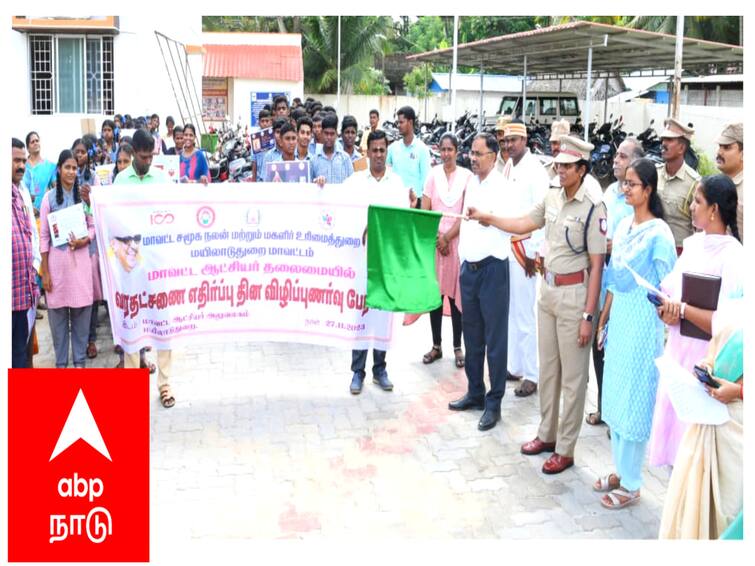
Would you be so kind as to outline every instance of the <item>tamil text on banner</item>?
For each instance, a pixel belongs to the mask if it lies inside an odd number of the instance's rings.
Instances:
[[[162,350],[182,344],[227,341],[290,341],[348,348],[389,348],[395,328],[392,314],[366,307],[366,252],[362,239],[367,221],[367,207],[371,199],[368,188],[359,184],[325,186],[322,190],[311,184],[258,183],[254,185],[166,185],[97,187],[92,194],[103,285],[107,296],[114,340],[130,353],[148,344]]]

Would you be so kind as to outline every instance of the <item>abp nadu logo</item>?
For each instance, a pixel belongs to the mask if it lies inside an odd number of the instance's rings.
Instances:
[[[32,370],[9,370],[9,504],[8,561],[149,561],[149,401],[148,370],[94,369],[85,372],[63,369],[36,369]],[[36,411],[29,411],[27,399],[34,399]]]

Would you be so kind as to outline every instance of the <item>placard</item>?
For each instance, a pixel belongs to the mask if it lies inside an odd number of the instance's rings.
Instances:
[[[55,247],[68,243],[70,233],[73,232],[74,238],[79,239],[88,236],[88,231],[85,214],[83,207],[83,203],[79,203],[54,212],[49,213],[47,217],[52,241],[52,246]]]

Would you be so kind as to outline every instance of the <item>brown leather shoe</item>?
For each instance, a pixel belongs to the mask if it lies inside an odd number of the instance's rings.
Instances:
[[[552,452],[555,450],[556,442],[544,442],[537,437],[534,440],[527,442],[521,446],[521,453],[527,455],[535,455],[539,454],[543,452]]]
[[[562,472],[568,468],[574,465],[574,457],[562,456],[555,452],[544,464],[542,468],[543,473],[548,474],[557,474]]]

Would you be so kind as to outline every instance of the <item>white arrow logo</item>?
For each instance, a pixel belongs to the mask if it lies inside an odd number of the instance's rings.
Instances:
[[[49,461],[51,461],[79,439],[82,439],[108,459],[112,461],[99,429],[83,393],[83,389],[80,389],[65,423]]]

